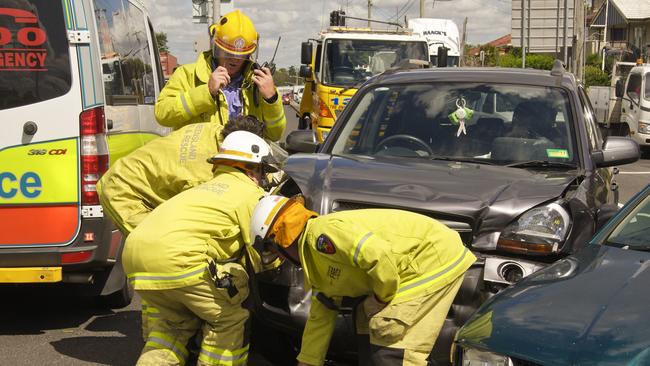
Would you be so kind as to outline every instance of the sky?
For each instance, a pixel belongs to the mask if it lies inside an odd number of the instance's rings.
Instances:
[[[329,12],[343,7],[347,15],[367,18],[367,0],[232,0],[235,6],[251,18],[260,36],[260,51],[258,61],[268,61],[272,56],[278,37],[282,37],[275,61],[279,68],[299,64],[301,42],[317,37],[320,30],[326,28],[329,22]],[[425,17],[449,18],[455,21],[462,33],[463,18],[468,17],[467,28],[467,43],[484,43],[510,33],[511,0],[434,0],[425,0]],[[192,24],[192,0],[142,0],[149,11],[156,32],[166,32],[168,36],[168,45],[172,54],[176,55],[180,64],[193,62],[197,59],[194,50],[194,41],[201,37],[207,37],[207,24]],[[412,18],[419,17],[419,0],[372,0],[372,18],[380,20],[394,20],[397,12],[401,23],[405,17]],[[366,23],[348,20],[348,25],[358,24],[363,27]]]

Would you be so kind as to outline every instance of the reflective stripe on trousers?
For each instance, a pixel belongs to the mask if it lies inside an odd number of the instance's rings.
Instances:
[[[151,332],[149,336],[145,345],[145,348],[150,348],[167,350],[171,353],[178,359],[181,366],[184,365],[187,358],[189,354],[184,344],[182,344],[173,340],[165,334],[158,332]]]
[[[210,365],[221,365],[225,366],[236,365],[246,365],[248,358],[249,345],[239,349],[229,350],[223,349],[203,344],[199,357],[199,360],[204,363]]]

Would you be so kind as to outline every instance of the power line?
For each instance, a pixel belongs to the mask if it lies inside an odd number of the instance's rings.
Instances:
[[[399,16],[398,18],[403,16],[407,14],[415,3],[415,0],[412,0],[404,12],[400,15]]]

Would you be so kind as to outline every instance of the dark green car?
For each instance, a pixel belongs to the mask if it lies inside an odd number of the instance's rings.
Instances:
[[[631,200],[592,240],[585,248],[545,269],[530,276],[486,302],[457,333],[454,351],[455,365],[624,365],[631,366],[650,365],[650,184]]]

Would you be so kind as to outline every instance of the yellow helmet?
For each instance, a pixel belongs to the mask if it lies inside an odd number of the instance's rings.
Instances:
[[[256,50],[258,41],[258,34],[251,20],[239,10],[235,10],[222,16],[217,23],[211,25],[209,30],[212,37],[213,51],[220,50],[226,53],[231,57],[247,58]]]

